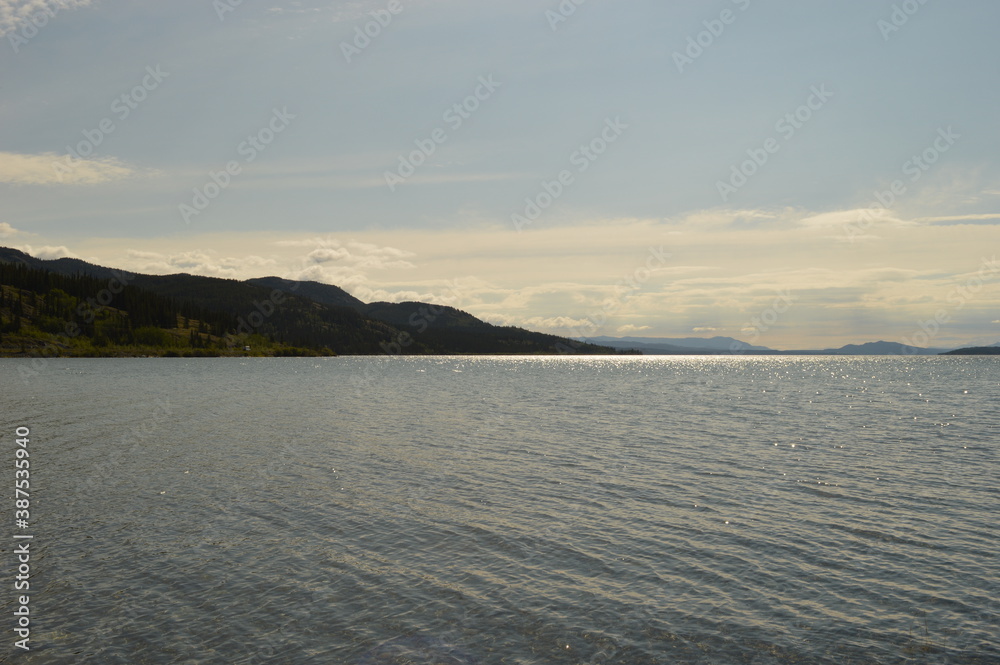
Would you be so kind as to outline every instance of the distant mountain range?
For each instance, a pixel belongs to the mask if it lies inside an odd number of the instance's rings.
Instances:
[[[748,353],[775,354],[779,352],[767,347],[757,346],[729,337],[695,338],[696,337],[677,338],[624,337],[598,336],[578,339],[619,349],[633,349],[641,351],[646,355],[690,354],[694,351],[703,354],[713,355],[735,353]]]
[[[991,346],[971,349],[925,348],[911,346],[896,342],[881,341],[846,345],[841,347],[818,350],[777,350],[762,346],[755,346],[731,337],[691,338],[612,337],[599,336],[578,339],[622,350],[635,350],[647,355],[798,355],[928,355],[972,353],[984,355],[1000,352],[1000,342]]]

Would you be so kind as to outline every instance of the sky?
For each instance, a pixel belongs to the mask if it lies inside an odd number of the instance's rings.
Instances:
[[[269,275],[337,284],[365,301],[421,300],[453,305],[488,321],[568,336],[733,337],[775,349],[822,348],[879,340],[943,347],[1000,342],[1000,167],[999,4],[988,0],[501,0],[0,0],[0,242],[44,259],[67,256],[142,273],[186,273],[241,279]]]

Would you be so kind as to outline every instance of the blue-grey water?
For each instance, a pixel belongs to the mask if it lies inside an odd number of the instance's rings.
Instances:
[[[256,663],[463,665],[994,663],[1000,662],[1000,497],[997,452],[1000,435],[1000,359],[977,357],[510,357],[363,358],[54,360],[38,363],[30,377],[22,360],[1,361],[3,481],[12,525],[14,430],[31,428],[31,652],[14,648],[14,527],[4,536],[0,660],[29,664]]]

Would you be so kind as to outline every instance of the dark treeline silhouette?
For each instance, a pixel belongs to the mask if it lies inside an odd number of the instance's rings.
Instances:
[[[272,277],[244,281],[180,274],[162,276],[122,273],[76,259],[41,260],[11,248],[0,248],[0,334],[5,335],[6,353],[20,344],[22,354],[26,343],[37,344],[37,332],[86,339],[95,347],[118,346],[144,347],[134,353],[150,352],[152,346],[165,355],[185,353],[243,350],[244,342],[273,355],[320,354],[552,354],[561,353],[596,354],[615,353],[613,349],[513,327],[494,326],[456,308],[417,302],[365,304],[337,287],[313,282],[295,282]],[[11,343],[12,336],[23,332],[21,340]]]
[[[206,335],[222,336],[236,327],[235,318],[222,312],[214,312],[192,304],[155,294],[123,282],[97,278],[81,274],[64,275],[19,264],[0,263],[0,284],[9,288],[0,289],[0,311],[6,314],[0,332],[18,332],[25,321],[29,321],[42,331],[54,334],[63,333],[73,337],[80,336],[120,345],[137,344],[136,331],[145,327],[162,328],[178,328],[178,317],[188,321],[197,320]]]

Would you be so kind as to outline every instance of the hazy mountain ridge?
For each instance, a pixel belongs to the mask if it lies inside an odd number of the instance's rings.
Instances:
[[[948,348],[925,348],[910,346],[896,342],[880,341],[857,344],[848,344],[838,348],[786,350],[778,350],[767,347],[751,345],[745,342],[729,337],[697,338],[675,338],[615,337],[602,336],[589,338],[586,340],[620,349],[633,349],[641,351],[647,355],[723,355],[727,354],[742,355],[938,355],[946,353],[957,353],[961,351]],[[1000,342],[992,346],[978,348],[1000,348]],[[985,354],[990,352],[979,352]]]
[[[710,338],[696,338],[692,337],[682,338],[625,337],[598,336],[589,338],[580,338],[590,342],[610,346],[614,348],[640,350],[647,354],[652,355],[691,354],[693,349],[707,355],[714,355],[728,353],[741,353],[756,352],[765,354],[778,352],[767,347],[754,345],[729,337],[717,336]]]
[[[879,341],[860,344],[849,344],[836,349],[827,349],[822,352],[837,355],[937,355],[951,349],[939,348],[928,348],[916,347],[896,342]]]

